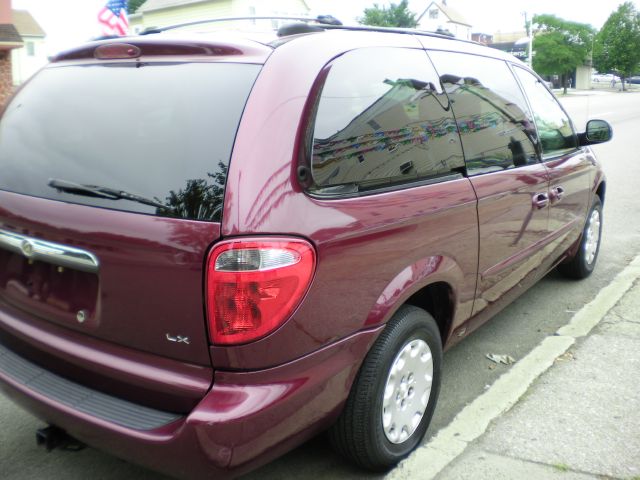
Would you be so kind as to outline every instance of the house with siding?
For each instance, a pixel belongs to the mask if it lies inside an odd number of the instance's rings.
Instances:
[[[129,16],[130,26],[133,33],[137,33],[151,27],[158,27],[206,19],[225,17],[256,16],[308,16],[309,8],[305,0],[276,0],[267,2],[258,0],[147,0],[135,13]],[[260,29],[271,28],[278,28],[281,22],[274,20],[257,20],[250,23],[250,25]],[[234,28],[238,23],[225,23],[223,24],[216,24],[216,28]],[[202,29],[201,25],[193,29]]]
[[[23,42],[13,22],[11,4],[11,0],[0,0],[0,105],[4,103],[8,97],[13,91],[11,52],[12,50],[23,46]]]
[[[442,30],[447,31],[457,38],[467,40],[471,40],[471,34],[472,26],[465,16],[453,7],[448,4],[447,0],[433,1],[427,4],[425,9],[425,1],[410,0],[409,5],[409,9],[416,13],[416,18],[418,22],[417,28],[428,31],[434,31]]]
[[[43,29],[29,12],[24,10],[13,10],[12,15],[13,23],[23,42],[22,47],[12,50],[12,68],[13,84],[18,85],[22,83],[48,62],[48,58],[45,49],[45,39],[46,35]]]

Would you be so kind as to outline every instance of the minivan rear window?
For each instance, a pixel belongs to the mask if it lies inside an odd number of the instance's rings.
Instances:
[[[117,63],[50,67],[37,74],[8,106],[0,123],[0,189],[21,194],[86,205],[176,218],[211,221],[220,221],[226,174],[239,121],[250,91],[260,69],[260,65],[221,63]]]

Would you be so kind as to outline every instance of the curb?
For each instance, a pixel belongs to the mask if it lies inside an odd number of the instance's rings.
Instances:
[[[450,424],[439,431],[437,435],[426,444],[415,451],[386,476],[385,479],[396,480],[415,477],[424,480],[430,480],[436,477],[443,469],[464,452],[469,444],[485,433],[490,423],[513,407],[527,391],[533,382],[552,366],[556,358],[566,352],[578,339],[587,335],[633,286],[635,280],[640,278],[640,254],[624,270],[620,272],[608,286],[602,289],[594,299],[579,310],[572,318],[569,323],[558,330],[555,335],[547,337],[527,355],[515,364],[511,369],[496,380],[490,388],[459,412]]]

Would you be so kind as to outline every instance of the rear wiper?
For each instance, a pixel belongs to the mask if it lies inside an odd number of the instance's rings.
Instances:
[[[155,200],[121,190],[101,186],[80,184],[66,180],[56,179],[49,179],[48,186],[60,191],[67,193],[94,197],[114,200],[123,199],[155,207],[166,209],[170,207]]]

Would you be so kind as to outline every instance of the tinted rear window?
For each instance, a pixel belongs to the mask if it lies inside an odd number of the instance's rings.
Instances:
[[[42,71],[21,91],[8,107],[0,124],[0,189],[33,196],[112,209],[188,219],[219,221],[228,164],[240,118],[251,88],[260,69],[259,65],[212,63],[164,63],[160,64],[111,64],[55,67]],[[110,199],[69,193],[50,186],[52,179],[88,186],[99,186],[130,193],[153,201],[151,205],[127,199]]]

